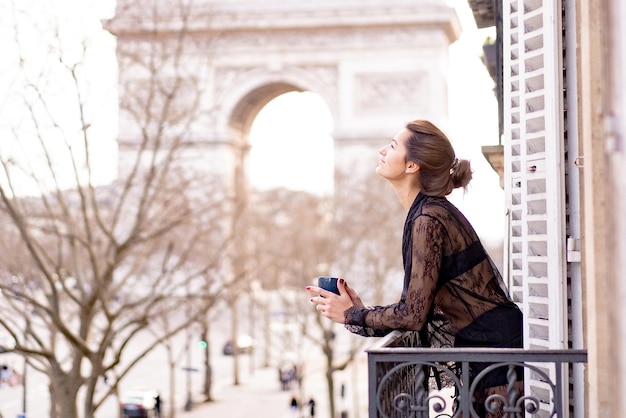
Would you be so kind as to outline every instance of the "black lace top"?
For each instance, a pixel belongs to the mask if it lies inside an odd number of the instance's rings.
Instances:
[[[363,336],[382,336],[393,330],[413,330],[420,331],[422,345],[436,347],[455,346],[455,337],[463,330],[463,345],[495,347],[521,346],[521,313],[515,304],[509,299],[500,274],[484,249],[474,229],[461,212],[445,198],[428,196],[419,193],[407,214],[403,235],[404,286],[400,300],[393,305],[362,308],[352,307],[345,311],[345,325],[350,331]],[[505,308],[502,315],[484,315],[482,321],[477,319],[497,307]],[[500,312],[501,308],[491,312]]]

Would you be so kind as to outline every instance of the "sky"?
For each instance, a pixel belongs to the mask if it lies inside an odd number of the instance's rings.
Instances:
[[[263,190],[279,187],[312,192],[318,194],[330,194],[333,189],[333,172],[334,168],[332,131],[333,123],[328,107],[320,96],[312,92],[291,92],[278,97],[263,108],[257,117],[251,129],[250,138],[251,148],[249,160],[249,169],[251,184],[256,188]],[[299,132],[295,141],[294,132]],[[308,126],[305,131],[302,126]],[[281,164],[275,164],[278,159]],[[285,171],[290,176],[284,176]]]
[[[494,84],[481,60],[483,43],[486,38],[495,35],[493,28],[477,30],[467,0],[451,0],[450,4],[456,8],[463,29],[460,39],[450,46],[449,101],[449,128],[446,132],[452,141],[458,157],[470,159],[474,170],[474,178],[467,193],[456,191],[449,197],[465,213],[484,239],[501,240],[504,230],[504,195],[498,184],[499,179],[482,155],[480,146],[498,144],[497,121],[497,104],[493,91]],[[261,111],[253,125],[250,140],[252,145],[249,162],[250,181],[253,186],[262,189],[282,187],[319,193],[330,193],[333,187],[333,144],[331,135],[333,124],[328,108],[319,96],[311,92],[293,93],[278,97]],[[98,22],[98,18],[111,16],[115,2],[111,0],[57,0],[53,2],[68,22],[81,23],[73,29],[79,32],[92,30],[83,24],[89,20]],[[27,4],[34,5],[40,4],[35,0],[20,0],[20,7],[26,10]],[[12,39],[11,27],[4,26],[6,39]],[[299,127],[304,125],[308,127],[308,135],[302,136]],[[90,15],[90,19],[77,19],[78,13]],[[1,102],[3,113],[7,116],[7,102]],[[292,133],[297,130],[299,134],[298,141],[293,141]],[[9,83],[11,79],[4,70],[4,82]],[[44,10],[36,9],[40,17],[46,14]],[[291,173],[288,177],[281,175],[286,169]],[[116,133],[108,132],[105,136],[114,137]],[[115,126],[103,120],[103,126]],[[33,48],[40,44],[33,38]],[[95,62],[94,66],[102,67],[101,63]],[[303,158],[290,158],[300,154]],[[111,42],[105,37],[104,42]]]
[[[92,184],[108,184],[114,179],[116,162],[117,108],[117,72],[113,37],[102,30],[99,18],[111,13],[109,0],[13,0],[0,3],[0,49],[3,53],[0,63],[0,131],[2,152],[0,156],[5,159],[16,193],[22,195],[36,195],[56,187],[75,187],[77,181],[86,182],[88,165],[92,171]],[[91,162],[87,165],[82,130],[88,131]],[[74,68],[79,80],[88,82],[75,83],[67,68]],[[76,163],[79,181],[68,168]],[[89,123],[86,127],[81,125],[80,112]],[[7,184],[4,174],[0,169],[0,183]],[[81,110],[77,105],[78,93],[83,103]],[[84,73],[97,75],[93,77],[82,77]],[[88,47],[83,49],[83,39]]]
[[[446,132],[453,143],[457,157],[470,159],[474,172],[473,179],[467,191],[455,190],[449,198],[460,208],[472,223],[483,240],[495,243],[502,240],[504,232],[504,192],[499,186],[499,178],[482,154],[481,145],[498,145],[498,126],[497,103],[494,92],[494,83],[482,61],[482,45],[487,37],[496,37],[494,28],[477,29],[470,9],[466,0],[454,0],[449,3],[456,8],[463,30],[461,36],[450,48],[449,99],[449,127]],[[280,96],[266,106],[254,122],[250,136],[251,148],[249,164],[250,181],[253,186],[259,189],[282,187],[322,194],[332,192],[332,179],[333,166],[332,119],[326,105],[319,96],[311,92],[297,93],[293,92]],[[305,125],[311,129],[305,137],[300,136],[294,142],[293,131],[303,132],[298,127]],[[299,154],[303,158],[291,158]],[[284,176],[285,171],[289,172],[290,176]]]

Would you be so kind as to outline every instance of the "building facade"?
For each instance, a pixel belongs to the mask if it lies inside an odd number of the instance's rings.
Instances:
[[[507,239],[508,275],[514,298],[523,308],[526,316],[525,335],[527,348],[586,348],[589,355],[587,369],[574,370],[570,377],[574,416],[589,417],[619,416],[624,407],[625,389],[621,378],[625,368],[622,352],[625,342],[623,307],[625,282],[622,276],[626,254],[623,214],[626,208],[624,175],[626,126],[624,120],[625,31],[620,23],[626,14],[626,6],[620,1],[575,1],[507,0],[488,2],[470,0],[477,22],[486,26],[495,25],[498,30],[498,60],[502,125],[503,177],[508,215]]]

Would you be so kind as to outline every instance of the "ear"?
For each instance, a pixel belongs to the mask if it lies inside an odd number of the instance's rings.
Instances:
[[[419,171],[420,170],[420,166],[418,164],[413,161],[409,161],[406,163],[406,167],[405,169],[406,173],[414,173]]]

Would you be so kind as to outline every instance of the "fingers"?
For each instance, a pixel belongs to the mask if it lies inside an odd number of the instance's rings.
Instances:
[[[341,295],[338,295],[332,292],[316,286],[307,286],[305,289],[311,293],[317,295],[310,298],[310,302],[316,304],[315,309],[323,316],[333,320],[333,312],[338,308],[332,304],[339,302],[341,296],[346,295],[346,288],[340,289],[344,286],[345,282],[342,281],[338,286]]]
[[[313,293],[319,294],[322,289],[318,287],[314,286],[306,286],[306,288],[305,289],[310,292]]]
[[[342,285],[343,285],[343,288],[350,297],[351,297],[356,294],[355,290],[348,285],[347,282],[344,281]]]
[[[324,297],[321,293],[332,294],[332,292],[327,292],[326,290],[316,287],[312,286],[308,286],[307,285],[306,290],[314,294],[316,294],[319,296],[312,297],[309,301],[316,304],[316,308],[319,312],[320,310],[320,306],[325,302]]]
[[[332,296],[336,296],[336,294],[319,287],[313,286],[307,286],[305,289],[311,293],[316,294],[323,298],[326,298]],[[310,300],[313,301],[313,299]]]
[[[342,278],[341,277],[338,281],[338,283],[337,287],[341,296],[342,295],[347,292],[347,282]]]
[[[360,308],[363,308],[364,306],[363,302],[361,301],[360,297],[357,292],[346,284],[346,289],[347,293],[351,300],[354,305]]]
[[[321,288],[314,286],[307,286],[306,290],[310,292],[319,295],[314,297],[309,300],[316,305],[315,308],[322,316],[328,317],[329,311],[328,313],[329,306],[327,305],[328,299],[324,297],[324,294],[328,295],[334,295],[333,293],[325,290]]]
[[[354,289],[346,285],[346,290],[348,294],[351,298],[358,297],[358,295]]]
[[[321,304],[317,304],[315,308],[316,310],[320,312],[324,312],[325,308],[325,306]]]
[[[311,299],[311,302],[316,303],[315,309],[319,312],[322,316],[327,317],[329,316],[329,310],[328,312],[329,307],[324,303],[324,298],[320,297],[316,297]]]
[[[346,283],[348,282],[340,278],[340,280],[338,284],[338,288],[340,292],[341,295],[346,294],[350,297],[350,299],[354,302],[359,299],[358,293],[351,287]]]

